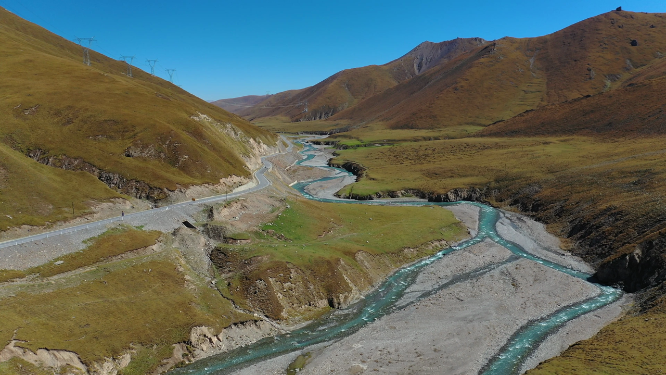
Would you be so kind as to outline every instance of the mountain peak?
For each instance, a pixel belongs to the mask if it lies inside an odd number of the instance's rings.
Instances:
[[[488,42],[481,38],[475,37],[473,38],[458,38],[451,40],[436,43],[428,41],[423,42],[400,58],[393,61],[387,65],[397,62],[406,62],[411,59],[413,63],[414,74],[418,75],[432,67],[444,62],[448,61],[461,54]]]

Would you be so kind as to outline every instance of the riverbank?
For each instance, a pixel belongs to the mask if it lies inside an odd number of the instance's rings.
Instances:
[[[301,354],[310,353],[309,361],[301,374],[344,373],[360,374],[376,372],[394,374],[414,373],[427,374],[460,374],[477,373],[496,354],[515,331],[532,320],[545,316],[562,307],[587,299],[598,294],[598,289],[590,283],[517,256],[491,241],[485,240],[479,244],[451,253],[422,270],[415,281],[396,304],[396,310],[347,337],[335,342],[310,348],[263,362],[237,372],[237,374],[282,374],[289,363]],[[547,338],[523,366],[522,372],[559,353],[575,341],[590,337],[620,314],[623,300],[574,320]],[[498,226],[509,232],[511,227],[528,228],[527,234],[516,230],[508,235],[513,242],[534,244],[529,249],[532,254],[543,256],[549,253],[564,259],[564,263],[574,269],[588,269],[587,264],[573,257],[557,254],[559,249],[552,247],[557,239],[547,233],[540,224],[516,214],[503,216]],[[477,220],[478,210],[475,206],[463,204],[451,207],[458,219],[469,225]]]
[[[581,302],[599,294],[599,289],[586,281],[549,268],[536,262],[515,256],[508,250],[486,239],[481,243],[448,255],[425,268],[396,305],[396,311],[364,327],[360,331],[333,343],[322,344],[260,363],[238,372],[242,374],[263,373],[280,373],[299,356],[307,354],[308,360],[301,373],[310,374],[347,372],[357,374],[373,371],[385,373],[448,373],[455,374],[478,373],[492,359],[515,332],[530,322],[546,316],[566,306]],[[559,239],[547,232],[545,226],[522,215],[504,212],[496,225],[498,235],[519,245],[531,254],[579,272],[592,273],[593,269],[583,261],[560,249]],[[544,339],[520,367],[521,373],[558,354],[577,341],[588,338],[622,314],[624,306],[632,300],[626,296],[612,304],[570,321]],[[462,204],[450,207],[459,220],[473,229],[478,226],[478,208],[472,205]],[[341,189],[342,179],[327,180],[329,190]],[[304,190],[313,195],[326,189],[308,189]],[[321,166],[322,161],[314,158],[307,163]],[[312,151],[319,156],[326,151]]]

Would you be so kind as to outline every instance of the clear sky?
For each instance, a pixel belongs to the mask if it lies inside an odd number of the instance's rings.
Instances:
[[[157,59],[156,74],[166,79],[165,69],[176,69],[173,82],[205,100],[213,100],[255,94],[261,95],[310,86],[343,69],[386,63],[403,55],[423,41],[439,42],[460,37],[479,37],[490,40],[506,36],[530,37],[548,34],[582,20],[621,7],[625,10],[648,12],[666,12],[666,0],[490,1],[483,0],[449,1],[339,0],[335,1],[169,0],[0,0],[0,6],[69,40],[79,37],[96,37],[92,49],[118,60],[121,55],[135,55],[134,65],[149,72],[148,59]]]

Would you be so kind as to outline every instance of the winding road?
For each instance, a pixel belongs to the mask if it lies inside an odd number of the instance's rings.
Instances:
[[[530,354],[552,333],[571,320],[616,301],[622,294],[617,290],[586,282],[590,275],[526,251],[522,245],[508,240],[496,229],[502,213],[494,208],[476,203],[468,203],[479,208],[478,229],[474,237],[464,242],[442,250],[435,255],[421,260],[396,272],[374,291],[357,304],[288,334],[276,336],[219,356],[214,356],[173,372],[177,374],[208,374],[225,372],[264,360],[296,352],[304,348],[341,342],[376,321],[400,312],[416,308],[423,302],[452,286],[478,282],[485,276],[508,271],[506,266],[515,264],[517,269],[530,262],[576,281],[572,285],[584,284],[597,292],[576,302],[559,305],[544,316],[538,315],[504,333],[510,335],[500,343],[491,345],[493,352],[484,363],[477,365],[477,371],[486,374],[516,374]],[[6,266],[19,265],[24,268],[44,263],[58,256],[81,249],[84,240],[102,233],[110,226],[123,222],[133,226],[142,226],[148,230],[170,231],[182,225],[184,221],[194,220],[194,215],[201,211],[204,205],[239,197],[265,188],[271,184],[264,174],[273,167],[267,159],[277,154],[262,157],[263,166],[253,174],[257,184],[246,190],[186,202],[89,223],[0,243],[0,258]],[[456,273],[450,281],[442,281],[405,302],[410,289],[429,268],[445,257],[450,260],[456,254],[465,254],[461,249],[472,249],[485,243],[490,243],[505,254],[503,260],[466,271],[463,277]],[[309,199],[340,202],[336,200],[314,197],[306,192],[307,187],[317,181],[307,181],[292,186]],[[417,205],[451,205],[446,203],[410,202],[402,201],[398,204]],[[346,201],[355,204],[395,204],[392,202],[364,202]],[[283,137],[289,148],[281,153],[292,152],[294,145]],[[436,368],[434,373],[442,369]]]
[[[80,250],[85,247],[84,240],[98,235],[106,231],[110,226],[122,223],[150,230],[170,231],[182,225],[183,221],[192,221],[195,214],[203,209],[203,205],[215,203],[235,198],[258,191],[270,186],[271,183],[264,174],[272,168],[272,163],[267,159],[273,156],[291,152],[294,146],[286,137],[281,136],[282,140],[288,145],[284,151],[261,157],[262,167],[253,173],[253,177],[255,184],[249,188],[235,192],[198,199],[194,201],[187,201],[140,212],[130,213],[124,215],[24,237],[0,242],[0,269],[23,269],[42,264],[62,255]]]

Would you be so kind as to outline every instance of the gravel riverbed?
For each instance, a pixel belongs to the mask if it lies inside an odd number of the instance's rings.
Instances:
[[[409,287],[393,312],[369,324],[357,332],[342,339],[262,362],[236,372],[238,374],[283,374],[287,365],[300,354],[311,352],[311,360],[299,374],[324,374],[337,373],[354,374],[371,373],[394,374],[477,374],[515,332],[530,321],[546,316],[563,307],[597,295],[599,291],[595,286],[587,282],[518,256],[488,239],[476,245],[449,254],[422,270],[414,284]],[[544,226],[521,215],[505,212],[496,227],[502,236],[525,247],[531,253],[581,271],[590,271],[589,265],[559,249],[559,240],[547,232]],[[589,338],[621,313],[627,298],[571,321],[559,330],[549,336],[523,365],[521,372],[534,367],[544,360],[556,355],[578,340]],[[472,228],[476,227],[478,207],[462,204],[450,208],[462,222]]]

